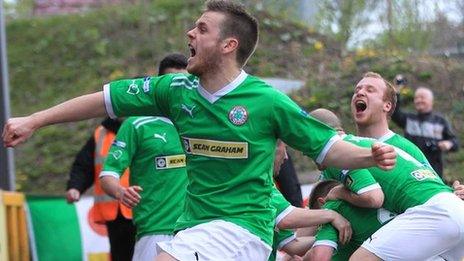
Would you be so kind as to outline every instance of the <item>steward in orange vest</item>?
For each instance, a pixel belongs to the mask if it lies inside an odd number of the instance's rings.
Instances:
[[[77,155],[70,171],[70,179],[68,180],[66,197],[68,202],[71,203],[79,200],[81,194],[93,185],[94,191],[93,222],[100,223],[106,225],[110,242],[112,261],[125,260],[131,260],[133,253],[136,232],[135,227],[132,222],[132,211],[117,200],[105,194],[100,185],[99,176],[105,159],[114,140],[121,123],[120,121],[107,118],[95,129],[94,134],[87,142]],[[127,170],[120,180],[122,186],[128,187],[129,181],[129,174]]]
[[[97,127],[94,133],[95,146],[94,165],[94,192],[95,222],[102,223],[116,219],[118,212],[118,207],[123,216],[128,219],[132,219],[132,210],[125,206],[117,200],[105,194],[100,185],[99,176],[105,159],[106,159],[109,150],[117,134],[107,129],[101,125]],[[129,171],[127,169],[120,178],[120,184],[125,187],[128,187],[129,183]]]

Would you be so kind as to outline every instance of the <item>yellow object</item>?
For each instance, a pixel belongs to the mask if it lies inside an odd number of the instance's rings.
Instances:
[[[3,205],[3,194],[1,190],[0,193],[0,260],[8,260],[8,246],[7,235],[6,230],[7,232],[5,207]]]
[[[25,198],[23,193],[0,191],[1,206],[0,215],[0,227],[3,225],[7,234],[6,240],[4,240],[4,235],[0,234],[0,257],[2,260],[17,261],[29,261],[30,257],[28,241],[26,215],[24,207]],[[7,259],[3,259],[4,254],[9,257]]]
[[[88,254],[88,261],[106,261],[110,260],[110,258],[108,253],[90,253],[92,254]]]

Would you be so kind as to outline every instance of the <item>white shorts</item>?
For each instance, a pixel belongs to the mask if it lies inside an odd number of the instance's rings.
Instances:
[[[156,256],[158,255],[157,246],[156,244],[159,242],[168,241],[172,240],[173,236],[171,235],[148,235],[141,237],[136,243],[134,249],[134,253],[132,259],[132,261],[153,261]]]
[[[410,208],[395,218],[376,232],[368,239],[363,243],[362,247],[384,260],[406,260],[410,261],[417,260],[438,260],[442,258],[445,260],[461,260],[464,256],[464,202],[452,193],[438,193],[422,205]]]
[[[219,260],[228,261],[241,261],[246,260],[261,261],[267,261],[271,251],[271,247],[265,243],[258,237],[252,234],[247,230],[233,223],[220,220],[215,220],[210,222],[201,224],[178,232],[172,241],[166,242],[159,242],[157,245],[160,249],[166,252],[178,260],[185,261],[206,261],[210,260],[215,261]]]

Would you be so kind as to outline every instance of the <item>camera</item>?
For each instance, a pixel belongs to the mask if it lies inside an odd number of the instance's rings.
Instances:
[[[394,80],[395,85],[399,86],[400,85],[406,85],[407,83],[407,79],[402,75],[400,74],[396,76]]]

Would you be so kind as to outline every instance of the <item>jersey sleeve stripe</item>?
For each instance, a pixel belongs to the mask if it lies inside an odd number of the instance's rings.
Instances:
[[[320,245],[328,246],[332,247],[336,250],[338,246],[337,242],[336,242],[329,240],[319,240],[315,242],[312,247],[314,247]]]
[[[276,227],[279,222],[280,224],[280,220],[281,221],[296,207],[289,205],[291,206],[289,206],[284,210],[282,212],[278,214],[275,220],[275,221]]]
[[[321,164],[324,160],[328,152],[333,145],[336,141],[340,140],[340,138],[339,136],[335,134],[326,144],[316,159],[316,163]]]
[[[111,176],[116,178],[119,179],[120,177],[118,173],[113,171],[102,171],[99,176],[99,178],[101,178],[105,176]]]
[[[105,84],[103,87],[104,98],[105,108],[107,113],[109,117],[113,119],[117,118],[117,117],[114,112],[111,100],[110,90],[110,86],[109,84]]]
[[[295,234],[292,234],[292,235],[286,238],[279,243],[277,247],[278,250],[282,249],[283,247],[292,241],[296,239],[296,238]]]
[[[149,119],[156,118],[153,116],[149,116],[147,117],[141,117],[132,122],[133,125],[137,125],[139,122]]]
[[[375,189],[378,189],[382,187],[377,183],[370,185],[361,189],[358,191],[357,192],[358,195],[371,191]]]

